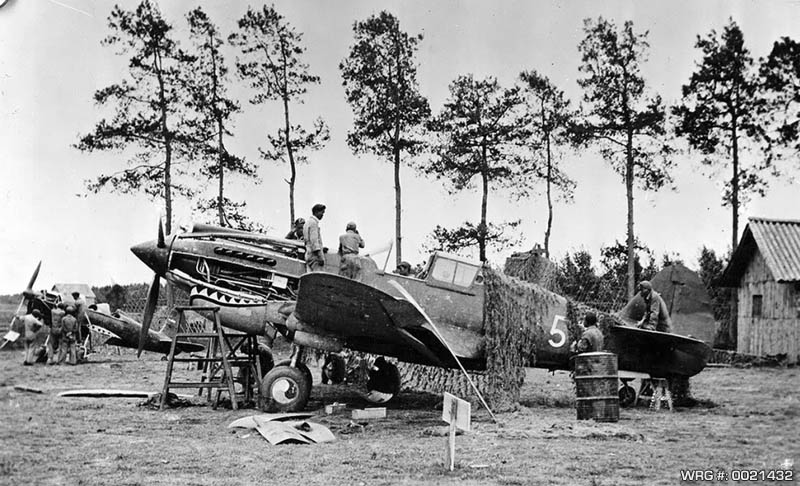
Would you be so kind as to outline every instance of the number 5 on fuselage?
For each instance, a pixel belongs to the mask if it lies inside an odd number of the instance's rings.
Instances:
[[[561,315],[555,315],[549,332],[553,336],[558,336],[555,340],[552,338],[547,341],[553,348],[559,348],[565,345],[567,341],[567,321],[565,317]]]

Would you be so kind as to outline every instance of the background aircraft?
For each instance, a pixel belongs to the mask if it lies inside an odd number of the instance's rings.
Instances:
[[[394,357],[402,361],[452,368],[457,366],[454,354],[466,369],[485,369],[483,321],[483,278],[481,264],[443,253],[434,253],[419,276],[409,277],[382,272],[371,258],[361,258],[362,274],[358,281],[338,276],[338,256],[327,254],[325,272],[305,274],[304,249],[300,242],[211,226],[196,225],[191,232],[165,237],[159,227],[159,239],[137,245],[130,249],[156,273],[148,297],[141,335],[149,330],[162,277],[188,292],[192,303],[219,305],[222,325],[236,330],[264,336],[269,343],[279,333],[298,347],[291,360],[272,367],[262,379],[261,388],[271,410],[292,411],[303,409],[311,391],[311,374],[302,362],[302,350],[307,347],[333,352],[348,349]],[[712,351],[706,344],[691,338],[627,327],[607,327],[607,349],[618,354],[619,369],[659,376],[692,376],[703,369]],[[578,337],[581,327],[567,319],[568,301],[564,298],[541,288],[547,309],[538,322],[525,322],[528,331],[539,336],[537,349],[530,350],[529,365],[551,369],[569,369],[569,344]],[[400,390],[399,373],[392,363],[382,374],[382,389]],[[404,297],[397,284],[422,306],[430,320]]]
[[[107,337],[106,344],[137,349],[142,333],[141,324],[120,311],[114,316],[109,312],[102,312],[98,310],[87,309],[88,328],[83,331],[92,331]],[[41,267],[40,261],[22,294],[23,296],[9,328],[13,328],[18,316],[29,313],[36,309],[40,310],[44,324],[48,327],[52,326],[52,309],[63,302],[70,303],[72,301],[55,292],[44,290],[37,292],[32,289]],[[171,334],[165,332],[166,326],[160,331],[148,330],[145,334],[143,350],[167,354],[169,351],[172,340]],[[178,352],[195,352],[204,350],[205,346],[185,341],[179,341],[176,348]],[[88,335],[86,340],[81,346],[80,355],[84,356],[89,353]],[[102,307],[104,303],[97,306]]]

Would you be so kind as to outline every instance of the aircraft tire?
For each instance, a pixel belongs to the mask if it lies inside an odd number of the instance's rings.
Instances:
[[[636,393],[634,389],[630,386],[626,384],[622,386],[619,390],[618,394],[619,398],[619,405],[624,408],[631,406],[635,403],[636,397]]]
[[[298,369],[303,373],[307,380],[308,396],[310,397],[312,387],[313,383],[313,377],[311,372],[307,366],[303,363],[298,363],[297,369]],[[290,360],[283,360],[279,362],[274,366],[290,366],[291,362]]]
[[[264,411],[271,412],[293,412],[302,411],[308,402],[310,386],[306,374],[298,368],[279,364],[267,373],[262,380],[260,389],[263,400]]]

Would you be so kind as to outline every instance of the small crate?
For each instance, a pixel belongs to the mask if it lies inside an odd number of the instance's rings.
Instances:
[[[368,419],[386,418],[386,407],[379,407],[377,408],[373,408],[357,409],[353,410],[352,415],[353,420]]]
[[[335,402],[336,403],[330,404],[325,406],[325,413],[328,415],[339,413],[345,410],[348,404]]]

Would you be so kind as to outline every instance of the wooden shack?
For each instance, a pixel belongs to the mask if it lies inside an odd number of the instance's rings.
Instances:
[[[738,306],[737,311],[737,352],[762,356],[785,354],[788,363],[797,363],[800,355],[800,220],[782,220],[759,218],[750,218],[739,244],[726,268],[720,281],[722,286],[737,288]]]
[[[89,306],[96,303],[96,296],[88,284],[78,283],[57,283],[52,287],[51,291],[60,295],[61,295],[62,301],[69,303],[73,302],[72,292],[79,292]]]

